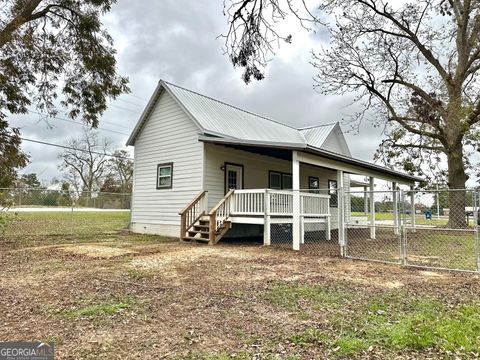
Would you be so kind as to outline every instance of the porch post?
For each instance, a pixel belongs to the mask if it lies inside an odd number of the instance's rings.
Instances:
[[[267,246],[271,245],[271,237],[270,228],[271,230],[270,221],[270,195],[267,188],[266,190],[265,188],[264,201],[264,245]]]
[[[292,151],[292,179],[293,201],[293,209],[292,230],[293,246],[293,250],[300,250],[300,237],[301,235],[300,222],[300,164],[298,159],[298,155],[297,151]]]
[[[367,186],[365,186],[363,187],[364,191],[364,214],[367,215],[368,215],[368,199]]]
[[[411,222],[413,230],[415,233],[416,223],[416,219],[415,217],[416,213],[415,202],[415,198],[414,185],[410,186],[411,196]],[[438,192],[437,195],[438,197]]]
[[[374,178],[370,176],[369,180],[370,184],[370,236],[371,240],[376,238],[375,219],[375,207]]]
[[[397,235],[399,234],[398,224],[399,220],[398,205],[397,183],[396,182],[392,182],[392,187],[393,207],[394,227],[394,234]]]
[[[344,189],[344,174],[342,170],[337,170],[337,195],[338,217],[338,234],[341,256],[345,256],[345,221],[344,215],[345,211],[344,206],[345,208]]]

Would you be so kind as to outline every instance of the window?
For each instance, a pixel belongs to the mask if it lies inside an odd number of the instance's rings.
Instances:
[[[157,167],[157,189],[168,189],[172,188],[173,163],[166,163],[164,164],[159,164]]]
[[[335,180],[328,180],[328,186],[330,198],[330,207],[338,207],[337,185],[337,181]]]
[[[282,174],[282,188],[285,189],[292,189],[292,175],[290,174]]]
[[[274,189],[280,190],[281,189],[292,189],[293,186],[292,181],[292,175],[288,173],[284,173],[276,171],[269,171],[269,188]]]
[[[308,187],[311,193],[319,193],[319,191],[318,191],[320,187],[319,182],[319,177],[309,176],[308,181]]]
[[[227,175],[227,188],[230,189],[237,189],[237,172],[233,170],[228,170]]]
[[[270,171],[269,172],[269,188],[274,189],[278,189],[276,190],[282,189],[282,175],[280,172]]]

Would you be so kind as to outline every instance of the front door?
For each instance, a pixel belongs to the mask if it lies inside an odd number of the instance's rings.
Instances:
[[[225,193],[232,189],[243,189],[243,165],[230,164],[226,163],[225,166]]]

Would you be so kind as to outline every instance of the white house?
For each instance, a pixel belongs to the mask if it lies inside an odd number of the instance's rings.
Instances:
[[[214,243],[224,235],[237,234],[264,235],[265,243],[269,243],[270,222],[289,222],[293,224],[294,249],[300,246],[304,222],[322,222],[327,233],[337,228],[341,239],[342,226],[338,226],[348,214],[341,214],[335,189],[349,190],[351,173],[369,176],[371,187],[375,178],[387,180],[397,184],[413,185],[418,178],[354,158],[351,153],[338,122],[298,129],[227,104],[162,80],[158,85],[126,144],[135,147],[134,157],[135,163],[131,223],[131,230],[137,232],[179,236],[183,239],[205,240]]]

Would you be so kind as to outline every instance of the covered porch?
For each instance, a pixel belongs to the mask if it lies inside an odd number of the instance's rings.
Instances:
[[[293,250],[299,250],[305,239],[306,224],[316,224],[316,228],[322,231],[326,240],[331,240],[331,231],[334,230],[340,246],[345,245],[345,230],[351,220],[349,201],[352,188],[361,185],[365,198],[364,219],[368,222],[371,238],[375,239],[375,180],[379,179],[389,181],[393,190],[400,185],[413,186],[417,178],[356,159],[316,148],[295,149],[281,146],[268,146],[221,139],[207,139],[206,144],[206,174],[219,170],[223,172],[224,185],[221,190],[226,192],[217,202],[218,182],[214,189],[207,183],[203,192],[188,206],[180,212],[182,216],[181,234],[185,238],[197,238],[202,237],[212,243],[217,242],[235,224],[263,225],[263,244],[271,245],[271,224],[290,224]],[[272,188],[272,172],[283,174],[288,187]],[[368,182],[351,181],[350,175],[360,175],[368,178]],[[398,222],[398,212],[394,212],[394,222]],[[394,191],[393,196],[394,204],[398,201]],[[229,164],[237,165],[237,169],[228,167]]]

